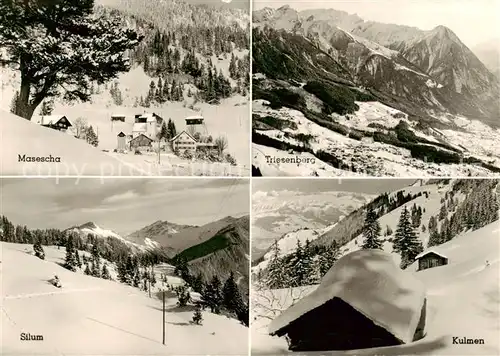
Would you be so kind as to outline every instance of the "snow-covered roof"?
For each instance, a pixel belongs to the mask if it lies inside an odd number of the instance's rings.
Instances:
[[[157,120],[157,118],[162,119],[160,116],[154,113],[145,113],[138,116],[138,117],[142,118],[146,118],[146,121],[149,122],[156,122]]]
[[[37,124],[44,125],[50,125],[55,124],[60,120],[64,118],[70,122],[65,115],[43,115],[39,116],[35,116],[33,122],[34,120]]]
[[[190,138],[196,142],[197,142],[196,138],[195,138],[187,132],[185,131],[183,131],[181,132],[171,139],[170,140],[170,141],[174,141],[184,133],[190,137]]]
[[[448,259],[449,258],[441,253],[440,253],[435,250],[431,249],[432,250],[428,250],[421,253],[416,256],[415,259],[419,259],[428,254],[433,253],[441,257]]]
[[[146,132],[147,130],[147,124],[145,123],[134,123],[132,130],[132,132]]]
[[[400,269],[395,263],[390,254],[380,250],[360,250],[348,254],[339,259],[323,278],[321,283],[316,290],[296,303],[272,321],[269,327],[269,333],[273,335],[306,313],[321,306],[330,300],[336,297],[342,300],[405,343],[412,341],[418,324],[425,299],[425,290],[423,284],[412,275]]]
[[[199,115],[194,115],[196,116],[190,116],[185,118],[185,120],[204,120],[204,117]]]

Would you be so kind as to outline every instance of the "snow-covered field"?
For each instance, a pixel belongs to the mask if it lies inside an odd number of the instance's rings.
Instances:
[[[426,336],[421,340],[400,346],[338,352],[334,351],[303,353],[292,353],[302,355],[457,355],[500,355],[500,342],[498,337],[500,330],[499,310],[500,306],[499,271],[500,249],[500,225],[497,221],[478,230],[462,234],[434,249],[450,258],[448,265],[416,272],[416,264],[411,265],[405,272],[413,275],[425,285],[427,298]],[[269,355],[290,354],[285,338],[272,337],[268,335],[267,330],[270,321],[291,305],[314,290],[316,286],[277,290],[252,290],[252,355],[264,354]],[[453,337],[479,339],[484,339],[484,344],[453,344]]]
[[[269,108],[264,100],[254,100],[253,105],[253,113],[262,116],[271,116],[295,123],[297,129],[287,128],[280,130],[257,130],[258,133],[295,145],[302,145],[291,135],[300,133],[313,136],[309,143],[314,152],[321,150],[331,153],[347,165],[355,165],[357,172],[349,172],[347,167],[333,167],[317,159],[299,165],[287,163],[277,164],[265,157],[291,158],[289,152],[253,144],[253,165],[259,168],[264,176],[288,175],[307,176],[313,175],[326,176],[364,175],[381,176],[491,176],[492,172],[476,165],[468,164],[438,164],[413,158],[409,150],[364,138],[359,141],[327,129],[309,120],[299,111],[286,108],[275,110]],[[402,120],[407,121],[416,135],[433,142],[445,142],[463,151],[466,157],[472,156],[494,165],[500,166],[500,129],[494,129],[478,121],[449,115],[448,122],[456,125],[457,129],[420,131],[415,128],[416,122],[408,121],[406,114],[377,102],[357,102],[360,108],[357,112],[343,116],[334,114],[334,119],[349,128],[367,131],[375,131],[369,124],[392,128]],[[308,158],[315,157],[309,153],[294,153],[293,156]]]
[[[193,310],[188,307],[181,309],[175,306],[176,299],[168,295],[166,305],[166,344],[162,345],[162,301],[155,296],[148,297],[146,293],[113,281],[109,281],[71,272],[55,264],[64,260],[64,249],[59,250],[54,247],[44,247],[47,260],[41,260],[25,252],[31,245],[2,243],[0,268],[2,283],[1,321],[2,329],[2,355],[122,355],[246,355],[248,348],[248,329],[235,320],[203,311],[203,326],[191,325]],[[20,333],[43,336],[43,341],[20,341]],[[58,274],[63,287],[57,290],[48,280]],[[181,283],[173,277],[168,277],[168,284]]]

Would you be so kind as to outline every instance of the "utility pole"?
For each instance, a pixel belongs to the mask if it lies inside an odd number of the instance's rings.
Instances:
[[[162,307],[163,313],[163,345],[165,345],[165,327],[166,323],[165,316],[165,291],[164,289],[162,294],[163,304],[163,309]]]

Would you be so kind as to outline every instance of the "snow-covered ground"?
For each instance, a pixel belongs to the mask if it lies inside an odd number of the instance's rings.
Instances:
[[[499,311],[500,305],[499,272],[500,248],[500,225],[498,221],[475,231],[464,233],[441,245],[433,248],[449,258],[449,264],[417,272],[415,263],[404,272],[413,275],[425,285],[427,298],[426,336],[421,340],[400,346],[336,352],[337,351],[300,353],[292,353],[302,355],[460,355],[500,355],[500,342],[498,336],[500,329]],[[314,290],[316,286],[277,290],[252,290],[252,355],[264,354],[269,355],[290,354],[285,338],[272,337],[268,335],[267,329],[270,321],[290,306]],[[484,339],[484,344],[471,344],[465,345],[453,344],[453,337],[477,339]]]
[[[113,83],[95,88],[96,92],[89,103],[71,103],[56,101],[53,115],[64,115],[73,123],[80,117],[92,126],[99,139],[98,150],[105,151],[123,165],[132,165],[144,175],[205,175],[248,176],[250,171],[249,153],[250,147],[249,139],[250,111],[249,98],[238,95],[222,100],[218,106],[205,103],[194,103],[192,98],[187,97],[187,88],[184,102],[168,102],[162,105],[147,108],[135,107],[136,98],[145,97],[152,79],[144,73],[142,67],[135,67],[131,71],[121,74],[116,81],[122,93],[123,105],[119,106],[115,105],[109,90]],[[170,119],[175,123],[178,133],[186,129],[185,117],[200,115],[204,117],[205,125],[196,129],[203,135],[211,135],[214,139],[220,136],[226,137],[228,142],[227,152],[235,158],[237,163],[236,168],[228,164],[189,161],[168,153],[162,154],[159,165],[157,155],[152,153],[137,156],[132,153],[126,154],[112,153],[117,147],[117,135],[121,132],[131,134],[135,115],[153,111],[166,120]],[[5,68],[0,68],[1,83],[0,98],[0,109],[8,112],[15,92],[19,84],[19,74]],[[25,150],[36,150],[37,146],[33,147],[33,137],[25,134],[19,135],[10,132],[4,137],[13,136],[12,140],[22,137]],[[51,140],[40,137],[47,149],[53,151],[53,155],[60,155],[64,153],[53,149]],[[126,117],[125,122],[111,122],[111,115],[122,115]],[[5,166],[4,174],[17,174],[16,167]],[[215,62],[222,67],[228,59]],[[71,153],[72,147],[67,145],[67,151]],[[86,174],[100,175],[93,171]],[[105,173],[107,175],[118,175],[115,173]],[[243,57],[244,52],[236,54]],[[5,114],[1,112],[2,120]],[[66,160],[71,164],[73,160]],[[41,136],[43,131],[38,131]]]
[[[362,175],[383,176],[491,176],[492,172],[476,165],[468,164],[437,164],[412,158],[409,150],[364,138],[359,141],[327,129],[309,120],[299,111],[286,108],[275,110],[269,108],[264,100],[254,100],[253,105],[253,113],[262,116],[270,116],[296,123],[297,130],[289,127],[282,130],[257,130],[258,133],[295,145],[302,145],[291,135],[300,133],[313,136],[309,143],[314,152],[321,150],[330,152],[347,166],[354,165],[357,172],[349,172],[347,167],[333,167],[317,159],[299,164],[282,163],[278,164],[265,157],[290,158],[289,152],[253,144],[253,165],[259,168],[264,176],[288,175],[307,176],[311,175],[328,176]],[[418,131],[415,127],[416,123],[407,119],[408,115],[378,102],[357,102],[360,108],[356,113],[342,116],[333,114],[335,120],[349,128],[367,131],[376,131],[370,124],[380,125],[386,128],[393,128],[402,120],[407,121],[416,135],[432,142],[444,142],[463,151],[466,157],[473,156],[493,165],[500,166],[500,129],[494,129],[478,121],[447,115],[448,122],[456,125],[459,129]],[[293,157],[310,158],[315,157],[309,153],[293,153]],[[435,117],[441,121],[445,118]]]
[[[179,308],[175,305],[177,299],[168,293],[166,304],[166,344],[162,345],[162,301],[154,295],[150,298],[138,289],[118,283],[71,272],[55,264],[64,260],[64,249],[59,250],[54,247],[44,247],[47,260],[41,260],[25,251],[30,245],[2,243],[0,268],[2,283],[1,321],[2,329],[2,355],[31,355],[35,354],[54,355],[70,354],[89,355],[248,355],[248,329],[235,320],[203,311],[203,326],[191,325],[193,311],[191,307]],[[20,341],[20,333],[43,336],[43,341]],[[47,281],[58,274],[63,287],[59,290]],[[168,276],[168,283],[174,284],[183,282]],[[163,269],[158,268],[157,274]]]

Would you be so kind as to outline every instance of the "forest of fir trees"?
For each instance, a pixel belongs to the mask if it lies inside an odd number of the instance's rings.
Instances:
[[[202,101],[217,104],[222,99],[227,98],[236,93],[246,97],[248,93],[250,82],[250,64],[249,55],[238,56],[234,54],[248,49],[248,37],[242,33],[242,29],[236,26],[221,26],[213,28],[192,26],[182,27],[183,34],[179,34],[175,31],[167,31],[156,29],[153,35],[139,45],[131,54],[132,61],[143,66],[145,73],[156,79],[151,81],[149,91],[142,97],[136,98],[135,106],[148,107],[155,105],[160,105],[166,102],[178,102],[183,101],[185,96],[194,98],[194,102]],[[213,63],[212,56],[219,60],[229,60],[228,72],[230,77],[225,76],[222,70]]]

